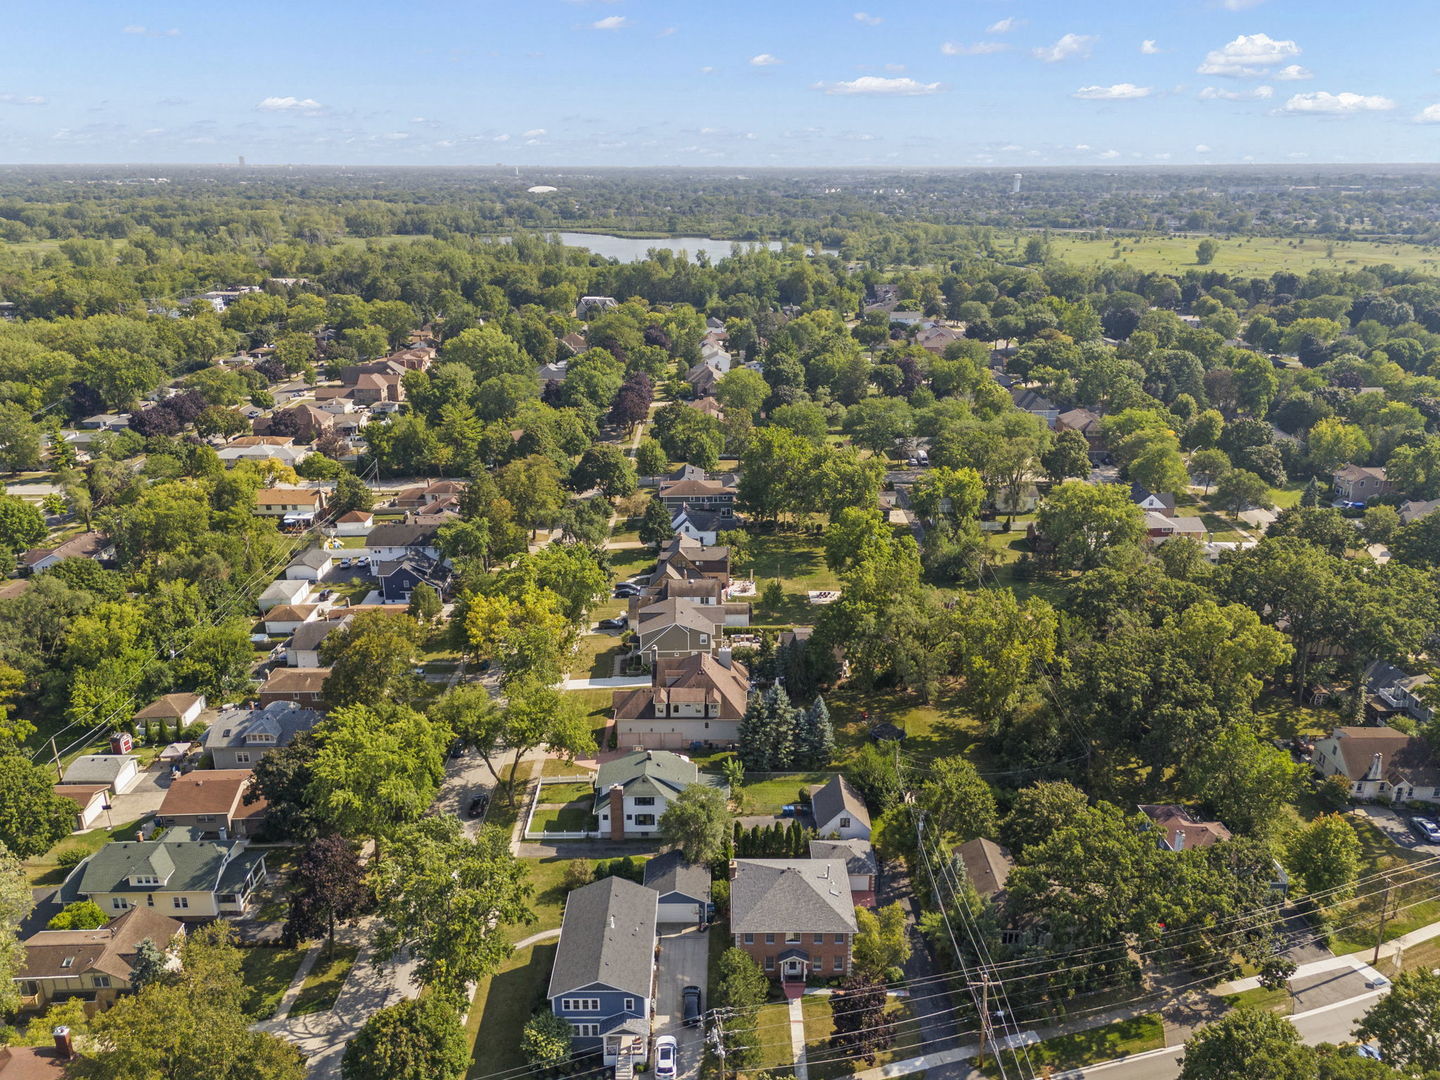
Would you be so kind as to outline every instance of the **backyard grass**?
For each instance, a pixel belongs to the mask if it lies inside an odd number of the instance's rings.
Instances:
[[[611,678],[614,674],[616,660],[627,651],[618,634],[610,633],[589,633],[580,636],[568,669],[569,676],[573,678]]]
[[[519,941],[543,930],[557,928],[561,925],[565,898],[568,892],[563,880],[571,860],[555,856],[538,859],[528,858],[521,860],[527,868],[532,889],[530,908],[536,916],[535,922],[506,929],[511,941]]]
[[[540,832],[583,832],[595,828],[595,818],[592,812],[593,800],[587,799],[583,801],[576,801],[557,808],[538,808],[530,819],[529,831]]]
[[[777,533],[751,533],[749,540],[749,551],[734,569],[736,578],[753,578],[761,591],[772,581],[779,580],[784,591],[784,601],[777,606],[756,603],[756,622],[769,625],[812,622],[818,609],[809,603],[807,592],[840,589],[839,579],[825,563],[823,544],[819,536]]]
[[[741,785],[731,794],[741,803],[741,814],[769,814],[778,813],[783,805],[797,803],[800,788],[824,784],[836,774],[826,771],[811,771],[774,774],[754,774],[757,778]]]
[[[562,804],[577,800],[593,798],[593,789],[590,784],[578,783],[565,783],[563,784],[545,784],[541,790],[541,799],[542,803]]]
[[[58,863],[65,852],[79,852],[86,856],[92,854],[106,844],[116,840],[134,840],[137,827],[152,815],[146,816],[117,825],[113,828],[98,828],[82,834],[73,834],[62,839],[47,854],[25,860],[24,867],[31,885],[59,884],[64,879],[64,872]]]
[[[280,1001],[293,979],[306,953],[305,948],[289,949],[278,946],[260,945],[241,949],[241,973],[247,991],[244,1012],[254,1020],[264,1020],[272,1017]]]
[[[1327,734],[1335,727],[1345,722],[1338,709],[1328,706],[1309,706],[1300,704],[1289,694],[1267,692],[1260,697],[1254,708],[1261,733],[1273,737],[1289,738],[1298,735],[1316,735]]]
[[[1100,1027],[1055,1037],[1027,1047],[1022,1056],[1010,1050],[1005,1053],[1007,1072],[1016,1072],[1028,1060],[1037,1070],[1047,1064],[1057,1071],[1074,1069],[1150,1050],[1162,1048],[1165,1044],[1162,1019],[1159,1013],[1148,1013]],[[986,1060],[979,1070],[987,1077],[998,1077],[1002,1074],[993,1057]]]
[[[358,948],[337,943],[332,949],[327,943],[313,968],[302,984],[301,990],[290,1011],[289,1016],[301,1016],[329,1011],[333,1006],[356,959]]]
[[[613,576],[617,581],[631,578],[639,574],[647,573],[654,567],[656,560],[655,554],[649,547],[607,550],[606,554]]]
[[[527,1063],[519,1047],[522,1029],[538,1004],[549,978],[557,943],[548,941],[516,951],[496,973],[478,986],[466,1027],[473,1049],[469,1077],[477,1078],[525,1067]],[[482,1029],[486,1035],[478,1037]]]
[[[1219,245],[1209,269],[1232,274],[1257,274],[1267,276],[1281,269],[1301,274],[1317,267],[1343,271],[1387,263],[1403,269],[1435,268],[1440,265],[1440,251],[1427,246],[1363,241],[1337,241],[1333,243],[1319,238],[1288,239],[1275,237],[1238,238],[1231,236],[1213,237]],[[1142,271],[1178,272],[1196,267],[1196,249],[1203,235],[1138,237],[1113,234],[1098,240],[1084,235],[1052,235],[1049,242],[1051,257],[1077,265],[1098,265],[1120,261]],[[1028,234],[1015,238],[1017,255]]]
[[[906,733],[905,752],[932,757],[966,754],[974,759],[979,753],[980,724],[943,691],[935,703],[923,704],[912,695],[898,691],[864,691],[843,687],[826,698],[835,731],[839,758],[844,761],[869,740],[869,726],[882,722],[894,724]]]
[[[1306,484],[1298,482],[1292,482],[1281,488],[1271,488],[1269,494],[1276,510],[1298,505]]]

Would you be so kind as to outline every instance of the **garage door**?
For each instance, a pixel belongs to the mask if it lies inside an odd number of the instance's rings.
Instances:
[[[657,909],[657,922],[664,924],[695,924],[697,920],[697,905],[689,903],[660,903]]]

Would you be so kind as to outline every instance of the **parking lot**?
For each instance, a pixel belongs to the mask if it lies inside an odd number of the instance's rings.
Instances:
[[[703,1055],[703,1026],[685,1027],[682,1022],[682,994],[684,986],[695,985],[705,989],[707,980],[708,940],[706,933],[695,928],[681,929],[677,925],[660,926],[660,947],[656,978],[656,996],[653,1029],[655,1036],[674,1035],[678,1045],[677,1079],[698,1077]],[[702,998],[702,1009],[709,1009],[709,1002]]]

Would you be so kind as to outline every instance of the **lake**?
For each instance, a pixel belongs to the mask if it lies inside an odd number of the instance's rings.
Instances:
[[[674,252],[685,251],[692,259],[703,253],[714,263],[730,255],[733,241],[694,237],[682,237],[639,239],[602,234],[559,232],[558,236],[564,245],[584,248],[596,254],[623,262],[642,261],[651,249],[667,249]],[[745,249],[764,247],[773,251],[781,250],[784,245],[778,242],[739,241],[740,246]]]

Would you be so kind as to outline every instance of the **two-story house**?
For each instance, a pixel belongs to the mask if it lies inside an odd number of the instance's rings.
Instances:
[[[599,820],[600,832],[613,840],[657,835],[659,828],[659,818],[679,793],[687,787],[701,782],[724,787],[717,777],[709,775],[702,776],[693,762],[684,756],[663,750],[642,750],[626,754],[601,764],[596,774],[594,812]]]
[[[248,708],[229,709],[222,712],[206,733],[203,744],[217,770],[249,769],[275,747],[289,745],[299,733],[310,730],[320,719],[320,713],[286,700],[256,709]]]
[[[811,794],[811,811],[817,835],[822,838],[855,839],[869,840],[871,836],[871,822],[865,802],[856,789],[841,775],[836,775],[825,784],[816,788]]]
[[[1232,839],[1232,834],[1221,822],[1198,819],[1187,809],[1177,804],[1141,804],[1136,808],[1152,822],[1158,845],[1164,850],[1178,852],[1200,847],[1206,847]]]
[[[1060,413],[1059,407],[1051,400],[1031,388],[1011,387],[1011,397],[1017,408],[1041,419],[1049,426],[1053,428]]]
[[[1375,715],[1383,717],[1403,712],[1420,723],[1427,723],[1434,717],[1434,711],[1420,696],[1419,691],[1433,681],[1429,674],[1413,675],[1393,665],[1377,660],[1369,666],[1364,675],[1369,707]]]
[[[686,536],[679,535],[662,546],[657,556],[657,573],[686,578],[710,577],[719,579],[728,585],[731,575],[731,563],[729,547],[723,546],[707,546]]]
[[[66,904],[81,900],[93,900],[105,913],[118,914],[138,906],[182,920],[206,920],[227,914],[244,914],[254,891],[265,879],[264,852],[248,851],[246,840],[208,840],[196,829],[174,828],[149,841],[120,841],[109,843],[76,866],[60,888],[58,899]]]
[[[180,827],[192,829],[205,838],[253,837],[261,828],[269,808],[268,801],[261,797],[248,804],[243,800],[255,780],[251,769],[209,769],[193,771],[173,779],[156,813],[155,824],[159,827]]]
[[[292,703],[304,709],[321,710],[325,709],[324,687],[330,673],[330,667],[312,668],[279,667],[272,668],[259,690],[257,696],[262,709],[273,705]]]
[[[685,505],[694,510],[718,512],[727,517],[732,516],[737,490],[733,477],[729,475],[709,476],[705,470],[688,465],[660,483],[656,496],[668,511],[673,514]]]
[[[78,998],[107,1008],[119,994],[131,988],[132,964],[140,943],[149,940],[166,952],[184,932],[184,924],[147,906],[130,908],[100,928],[85,930],[42,930],[23,940],[24,962],[13,979],[18,985],[22,1009],[44,1009],[54,1002]]]
[[[324,493],[319,490],[296,488],[274,488],[257,491],[255,499],[255,514],[262,516],[271,516],[286,519],[307,517],[312,519],[324,510]]]
[[[734,945],[752,957],[768,976],[786,981],[804,981],[811,977],[839,978],[849,973],[852,942],[857,926],[846,863],[839,859],[741,859],[730,863],[730,923]]]
[[[716,545],[718,534],[722,531],[739,528],[739,519],[731,512],[695,509],[685,502],[672,515],[671,526],[676,535],[684,536],[704,546]]]
[[[1132,482],[1130,488],[1131,501],[1144,511],[1170,517],[1176,514],[1176,499],[1173,493],[1165,492],[1152,492],[1136,482]]]
[[[657,661],[652,668],[652,684],[649,688],[616,690],[613,694],[613,709],[619,746],[682,749],[696,744],[731,745],[738,740],[740,722],[745,713],[750,686],[749,674],[745,665],[733,661],[727,664],[707,653]]]
[[[705,605],[695,598],[679,597],[656,602],[638,610],[634,626],[637,640],[637,650],[651,665],[666,659],[684,657],[699,653],[715,653],[722,644],[725,615],[723,606]]]
[[[1347,464],[1334,472],[1332,479],[1336,501],[1363,503],[1389,492],[1390,488],[1385,469]]]
[[[1426,740],[1388,727],[1341,726],[1334,729],[1329,736],[1316,740],[1311,766],[1322,776],[1338,775],[1347,778],[1352,798],[1367,800],[1440,802],[1440,766]]]
[[[422,555],[432,560],[439,560],[441,555],[438,545],[438,528],[433,525],[389,523],[375,526],[365,540],[373,575],[382,564],[396,562],[410,555]]]
[[[572,1048],[578,1052],[600,1050],[604,1066],[621,1065],[626,1074],[645,1059],[650,1030],[650,1003],[653,995],[658,897],[657,891],[612,875],[568,893],[547,995],[553,1014],[569,1023],[574,1033]]]

